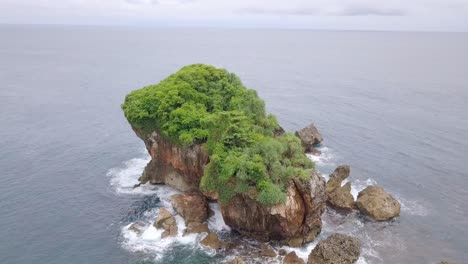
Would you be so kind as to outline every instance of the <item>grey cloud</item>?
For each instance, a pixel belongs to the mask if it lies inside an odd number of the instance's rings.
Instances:
[[[333,14],[331,15],[346,16],[402,16],[406,15],[406,11],[399,9],[380,9],[368,7],[353,7],[349,8],[346,8],[339,12]]]

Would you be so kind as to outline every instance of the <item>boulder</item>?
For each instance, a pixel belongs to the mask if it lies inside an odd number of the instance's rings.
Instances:
[[[382,187],[376,186],[369,186],[361,191],[358,195],[356,203],[357,207],[360,211],[362,213],[378,221],[384,221],[392,219],[400,214],[400,204],[395,198],[385,191]]]
[[[285,256],[287,254],[287,250],[283,248],[281,248],[278,252],[279,255],[281,256]]]
[[[139,235],[142,234],[145,228],[145,224],[142,222],[134,222],[136,223],[132,223],[128,228],[128,230],[132,231]]]
[[[185,234],[197,233],[202,233],[204,232],[209,233],[210,231],[207,224],[205,223],[193,222],[189,222],[191,223],[188,223],[186,228],[185,230]]]
[[[304,260],[298,257],[295,251],[291,251],[291,252],[287,254],[283,260],[283,264],[305,264]]]
[[[208,204],[206,198],[201,194],[197,192],[191,192],[189,193],[179,194],[171,196],[171,202],[175,211],[184,218],[186,224],[192,222],[197,222],[201,223],[207,220],[209,214],[208,209]]]
[[[287,197],[285,203],[268,207],[261,204],[253,197],[246,194],[237,194],[226,204],[220,204],[221,210],[225,223],[233,229],[244,235],[263,241],[279,240],[288,243],[288,241],[300,241],[296,244],[302,244],[313,240],[320,231],[322,226],[321,217],[325,207],[325,183],[323,178],[314,170],[309,181],[295,180],[291,180],[287,186]]]
[[[242,258],[238,257],[235,257],[233,261],[232,260],[231,264],[245,264],[245,263]]]
[[[178,231],[178,229],[175,218],[174,218],[166,208],[161,208],[157,217],[153,225],[156,228],[164,229],[165,230],[160,237],[164,238],[170,236],[176,236]]]
[[[342,186],[341,185],[343,180],[349,177],[350,171],[350,167],[347,165],[341,165],[336,168],[334,172],[330,176],[330,178],[326,185],[327,202],[333,207],[340,209],[350,210],[354,208],[355,206],[354,198],[351,193],[351,183],[349,182]]]
[[[260,254],[261,256],[268,257],[276,257],[277,255],[275,251],[269,245],[265,244],[261,244],[260,249],[261,249]]]
[[[347,235],[335,233],[330,236],[326,239],[319,242],[315,248],[310,252],[308,259],[308,264],[350,264],[355,263],[358,259],[360,255],[361,251],[361,245],[360,241],[356,238]]]
[[[313,146],[318,144],[322,142],[323,140],[322,136],[321,135],[316,128],[312,122],[311,124],[301,130],[300,130],[295,133],[297,137],[299,137],[306,151],[306,152],[310,152],[313,148]]]
[[[220,241],[217,234],[213,232],[210,232],[200,243],[205,246],[216,250],[224,248],[223,247],[224,243],[221,242],[223,241]]]

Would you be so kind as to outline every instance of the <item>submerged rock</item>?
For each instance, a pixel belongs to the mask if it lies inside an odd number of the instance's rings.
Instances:
[[[310,181],[291,180],[287,188],[287,197],[285,203],[272,206],[265,206],[261,204],[255,199],[246,194],[237,194],[225,205],[221,204],[220,207],[225,223],[235,230],[243,234],[257,239],[263,241],[277,240],[289,242],[294,241],[299,245],[313,240],[320,231],[322,225],[321,218],[325,205],[325,184],[324,180],[317,172],[313,172]]]
[[[131,224],[128,229],[129,230],[134,232],[139,235],[142,234],[145,228],[145,224],[142,222],[136,222],[132,224]]]
[[[400,204],[395,198],[385,191],[382,187],[374,186],[369,186],[358,194],[356,204],[360,212],[378,221],[384,221],[392,219],[400,214]]]
[[[295,251],[291,251],[291,252],[287,254],[283,260],[283,264],[305,264],[304,260],[298,257]]]
[[[170,236],[176,236],[178,231],[178,229],[175,218],[174,218],[166,208],[162,208],[159,213],[153,225],[157,228],[163,229],[165,230],[161,235],[162,239],[163,238]]]
[[[315,248],[310,252],[308,259],[308,264],[351,264],[355,263],[358,259],[360,255],[361,251],[361,245],[360,241],[356,238],[343,234],[335,233],[330,236],[326,239],[319,242]]]
[[[312,122],[311,124],[301,130],[300,130],[295,133],[297,137],[299,137],[307,153],[308,152],[312,152],[313,148],[313,146],[318,144],[322,142],[323,140],[322,136],[321,135],[316,128]]]
[[[204,232],[209,233],[210,231],[207,224],[205,223],[193,222],[189,222],[191,223],[188,223],[186,228],[185,230],[185,234],[197,233],[202,233]]]
[[[175,211],[184,218],[186,224],[193,222],[198,222],[200,223],[205,222],[209,215],[208,208],[208,204],[206,198],[201,194],[197,192],[192,192],[190,193],[179,194],[171,196],[171,202]]]
[[[351,183],[349,182],[342,186],[341,185],[343,180],[349,177],[350,171],[350,167],[347,165],[341,165],[336,168],[334,172],[330,176],[330,178],[326,185],[326,189],[327,199],[328,203],[333,207],[340,209],[350,210],[354,208],[355,206],[354,198],[351,193]]]

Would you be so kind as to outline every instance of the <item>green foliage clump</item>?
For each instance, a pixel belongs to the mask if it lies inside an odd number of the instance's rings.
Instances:
[[[290,132],[277,137],[272,135],[279,127],[275,117],[266,114],[264,104],[255,91],[244,87],[237,76],[222,69],[200,64],[187,66],[157,84],[134,91],[127,96],[122,107],[129,122],[146,133],[156,130],[173,142],[182,145],[203,144],[210,155],[210,162],[205,168],[200,187],[207,191],[218,191],[222,203],[227,203],[237,193],[248,193],[262,204],[271,205],[282,203],[286,200],[285,187],[291,178],[309,179],[313,164],[304,154],[300,140]]]

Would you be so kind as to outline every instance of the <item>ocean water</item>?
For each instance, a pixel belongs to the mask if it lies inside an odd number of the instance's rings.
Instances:
[[[321,157],[313,157],[320,172],[326,177],[339,164],[350,164],[354,196],[369,184],[381,184],[402,202],[402,216],[391,222],[375,223],[355,214],[341,215],[329,209],[323,216],[324,227],[320,240],[335,231],[358,236],[364,244],[360,263],[434,263],[443,259],[467,262],[468,228],[468,174],[466,169],[468,144],[468,33],[366,32],[338,32],[295,30],[159,29],[53,26],[0,26],[0,227],[0,263],[58,263],[222,263],[231,259],[234,254],[218,254],[201,248],[198,243],[202,236],[181,236],[168,240],[160,240],[158,231],[150,226],[160,207],[167,206],[169,197],[176,192],[167,187],[147,186],[135,190],[131,188],[149,159],[143,144],[134,134],[123,115],[120,106],[128,92],[149,84],[153,84],[187,64],[206,63],[225,68],[238,74],[246,86],[256,89],[267,104],[268,111],[275,114],[284,128],[293,132],[314,121],[324,137]],[[219,213],[219,209],[213,204],[215,215],[208,224],[228,239],[232,235]],[[128,231],[129,225],[138,221],[146,225],[145,231],[140,237]],[[305,259],[316,243],[295,250]],[[177,218],[181,230],[184,222]]]

